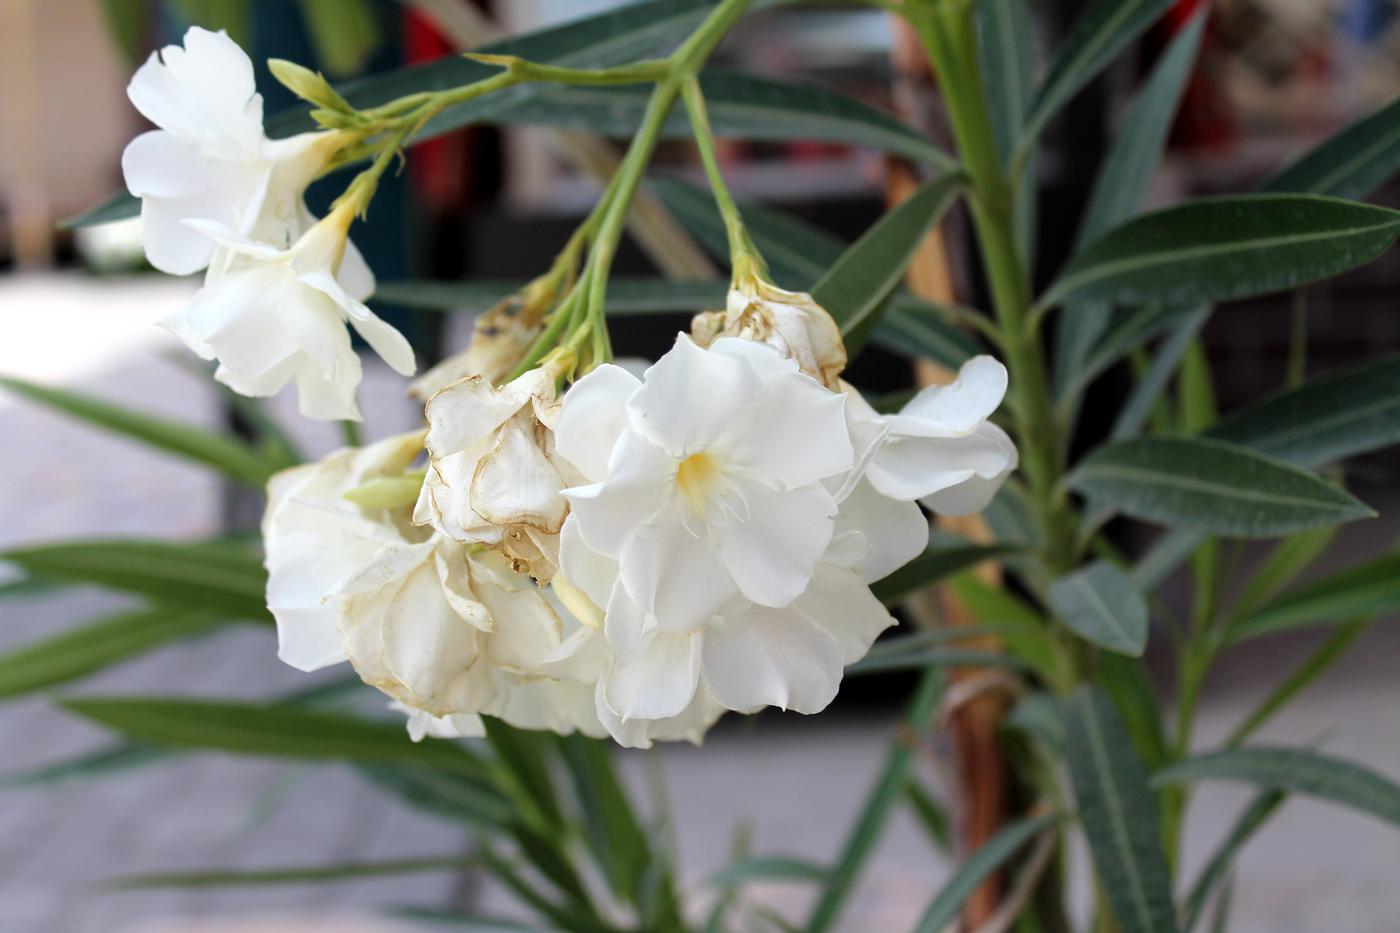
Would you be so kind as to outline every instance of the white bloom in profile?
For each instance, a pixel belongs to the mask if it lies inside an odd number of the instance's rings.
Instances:
[[[557,409],[554,368],[548,366],[532,370],[499,388],[480,375],[468,377],[435,393],[424,408],[429,427],[426,442],[431,464],[414,514],[415,519],[458,541],[497,549],[519,570],[547,583],[557,565],[558,535],[569,506],[560,491],[582,478],[555,450],[553,430]]]
[[[369,292],[351,293],[338,277],[347,254],[347,230],[353,219],[353,206],[346,202],[307,230],[290,247],[283,249],[243,237],[230,228],[210,221],[188,221],[186,236],[207,239],[224,247],[228,257],[217,274],[213,268],[191,305],[163,323],[201,357],[220,361],[215,377],[239,393],[252,396],[272,396],[290,382],[296,382],[300,413],[311,418],[361,420],[355,394],[361,378],[361,365],[346,328],[347,322],[397,372],[410,376],[415,367],[413,351],[402,335],[362,304]]]
[[[880,495],[899,501],[920,501],[937,513],[953,516],[974,514],[984,509],[1019,461],[1016,447],[1004,431],[987,420],[1001,403],[1007,388],[1007,372],[1001,363],[989,356],[978,356],[964,363],[955,381],[946,385],[925,387],[896,414],[880,415],[853,389],[849,389],[848,413],[857,456],[864,461],[863,476]]]
[[[593,550],[618,562],[621,584],[631,600],[663,629],[692,631],[736,596],[769,608],[787,606],[805,590],[833,534],[837,503],[822,481],[850,470],[854,459],[843,413],[844,395],[827,390],[771,348],[744,340],[721,339],[704,351],[682,333],[672,349],[647,370],[644,382],[616,366],[602,365],[574,385],[564,398],[555,433],[559,452],[594,483],[565,490],[582,540]]]
[[[750,276],[729,291],[725,311],[700,313],[692,320],[692,336],[700,346],[707,347],[721,337],[736,337],[768,345],[797,363],[800,370],[830,388],[837,388],[840,374],[846,366],[847,356],[839,327],[829,313],[807,293],[787,291],[757,276]]]
[[[241,236],[285,248],[309,225],[302,198],[307,185],[321,173],[345,140],[341,133],[313,132],[271,141],[264,134],[262,98],[256,91],[252,61],[226,34],[193,27],[184,36],[184,46],[170,45],[153,54],[137,71],[126,90],[135,108],[160,128],[137,136],[123,152],[122,167],[128,190],[142,200],[142,234],[147,257],[156,268],[171,274],[191,274],[209,265],[217,248],[215,242],[192,235],[183,222],[193,219],[217,223]],[[356,253],[350,263],[357,275],[368,274]]]

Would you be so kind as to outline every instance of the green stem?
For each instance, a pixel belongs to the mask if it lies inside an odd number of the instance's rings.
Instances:
[[[750,237],[739,210],[724,180],[716,150],[713,132],[709,120],[706,104],[697,79],[693,76],[688,76],[682,81],[681,90],[690,120],[694,139],[714,198],[725,224],[730,254],[733,284],[737,286],[755,274],[766,276],[766,266]]]
[[[985,94],[980,69],[972,4],[966,0],[933,3],[926,0],[907,9],[911,24],[923,44],[937,75],[957,145],[972,184],[971,210],[1011,380],[1014,413],[1033,507],[1046,545],[1045,559],[1054,576],[1072,567],[1074,548],[1067,497],[1059,482],[1062,465],[1056,418],[1052,409],[1039,327],[1028,326],[1031,304],[1029,274],[1016,246],[1013,193],[1003,168],[985,106]]]

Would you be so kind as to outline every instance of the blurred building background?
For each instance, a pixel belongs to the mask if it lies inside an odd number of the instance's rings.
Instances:
[[[192,23],[226,29],[251,51],[269,114],[291,101],[260,63],[273,56],[314,63],[335,79],[450,54],[457,44],[540,27],[618,4],[599,0],[0,0],[0,373],[96,392],[115,401],[208,425],[233,423],[213,385],[153,322],[181,305],[198,285],[143,271],[129,229],[64,230],[59,223],[120,189],[120,150],[144,125],[123,94],[133,67]],[[463,904],[478,896],[473,878],[449,873],[291,889],[109,893],[98,882],[126,871],[304,864],[403,857],[465,849],[460,831],[388,802],[334,767],[300,768],[204,756],[96,781],[0,790],[0,931],[398,929],[375,910],[388,903]],[[1400,5],[1391,0],[1216,0],[1206,41],[1151,202],[1247,188],[1326,135],[1400,95]],[[374,221],[354,233],[380,278],[524,278],[545,266],[600,189],[578,142],[545,130],[477,127],[414,148],[405,173],[376,201]],[[752,824],[756,849],[821,859],[834,852],[891,736],[899,681],[853,682],[832,712],[814,720],[772,714],[720,727],[703,751],[670,747],[658,756],[675,807],[685,876],[697,882],[724,860],[735,825]],[[248,524],[258,511],[202,471],[104,436],[0,392],[0,548],[77,536],[197,537]],[[1240,864],[1235,917],[1242,932],[1393,931],[1400,913],[1400,835],[1336,808],[1300,800],[1262,833]],[[897,34],[884,13],[828,5],[754,15],[723,49],[722,58],[752,70],[825,82],[940,132],[935,96],[921,78],[896,72]],[[736,194],[778,204],[851,240],[881,213],[891,166],[878,152],[822,143],[729,143],[722,150]],[[1134,50],[1079,97],[1047,135],[1041,156],[1040,275],[1048,278],[1062,258],[1100,158],[1133,89],[1194,3],[1186,0]],[[1320,738],[1330,750],[1400,776],[1400,640],[1383,624],[1267,733],[1295,741]],[[82,685],[87,691],[259,697],[304,685],[305,677],[278,664],[266,632],[229,631],[166,650]],[[1312,372],[1400,350],[1400,249],[1374,264],[1305,294]],[[1280,386],[1286,368],[1292,309],[1282,296],[1221,310],[1205,331],[1223,409]],[[912,820],[904,816],[879,853],[852,913],[863,930],[906,929],[946,869]],[[0,707],[0,776],[100,745],[104,738],[36,699]],[[1221,734],[1259,690],[1314,643],[1307,635],[1273,640],[1263,652],[1229,658],[1213,681],[1203,717],[1202,742]],[[118,604],[106,593],[66,591],[0,599],[0,652]],[[1360,463],[1354,475],[1383,518],[1344,532],[1339,557],[1392,543],[1400,526],[1394,456]],[[363,397],[371,438],[414,425],[422,413],[401,396],[401,381],[369,359]],[[1245,794],[1211,786],[1191,813],[1188,859],[1204,857]],[[461,345],[471,318],[387,309],[429,355]],[[650,318],[618,330],[619,352],[655,356],[685,319]],[[871,352],[855,371],[856,382],[881,389],[909,383],[906,365]],[[1036,1],[1037,32],[1048,44],[1081,5],[1076,0]],[[338,443],[332,428],[304,423],[279,399],[281,420],[316,453]],[[659,153],[659,171],[699,179],[689,147],[674,143]],[[672,274],[715,275],[712,261],[700,254],[670,257]],[[780,907],[802,901],[802,889],[774,885],[762,895]],[[618,264],[625,273],[654,268],[641,250],[629,245]],[[1092,440],[1113,414],[1089,409],[1080,442]],[[624,755],[638,788],[647,784],[647,755]],[[959,298],[977,305],[980,283],[960,274]],[[1375,200],[1400,208],[1400,185],[1393,181]],[[954,257],[964,249],[957,217],[948,234]]]

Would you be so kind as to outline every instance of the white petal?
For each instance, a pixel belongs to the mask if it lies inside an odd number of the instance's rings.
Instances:
[[[555,441],[558,452],[577,467],[591,482],[599,482],[607,477],[609,458],[620,436],[627,425],[627,401],[641,384],[640,380],[619,366],[604,364],[590,372],[572,386],[565,395],[555,428]]]
[[[703,639],[696,633],[674,632],[657,629],[644,633],[639,632],[642,614],[619,587],[617,597],[610,602],[605,620],[605,633],[618,654],[606,688],[607,703],[625,721],[631,719],[663,719],[680,714],[690,703],[698,683]]]
[[[176,198],[205,195],[214,204],[220,203],[217,185],[221,180],[217,172],[200,158],[198,146],[161,129],[138,134],[124,149],[121,160],[124,179],[130,193],[138,197]]]
[[[900,412],[898,430],[908,429],[924,436],[949,436],[969,433],[990,416],[1000,404],[1007,390],[1008,376],[1005,367],[995,359],[986,355],[975,357],[963,364],[955,381],[947,385],[927,387],[919,392]]]
[[[812,483],[852,468],[853,452],[844,414],[845,396],[825,388],[803,373],[786,373],[769,380],[755,399],[741,412],[716,446],[724,449],[729,459],[758,474],[792,488]]]
[[[621,579],[629,595],[643,609],[655,618],[659,626],[676,630],[691,630],[703,623],[735,595],[735,584],[703,530],[697,535],[687,528],[682,505],[674,501],[635,532],[624,544],[620,557]]]
[[[708,447],[736,420],[753,401],[762,384],[746,360],[734,356],[711,352],[697,347],[686,334],[679,334],[674,347],[647,370],[645,382],[628,401],[629,419],[633,430],[644,435],[678,459]]]
[[[567,505],[560,493],[564,483],[535,441],[528,415],[520,415],[508,422],[498,431],[495,447],[478,461],[470,486],[470,507],[486,521],[501,526],[522,524],[555,534],[564,521]]]
[[[319,292],[303,287],[290,287],[283,291],[277,305],[278,318],[286,332],[290,334],[300,350],[304,351],[327,375],[336,372],[354,352],[348,333],[334,304]]]
[[[740,487],[747,513],[724,524],[713,524],[710,529],[721,561],[746,599],[767,606],[786,606],[805,589],[818,561],[832,539],[837,506],[829,493],[818,484],[787,491],[777,491],[756,483],[746,483]]]
[[[848,665],[863,658],[881,632],[895,625],[896,621],[871,591],[862,578],[853,571],[827,564],[821,564],[810,586],[794,604],[794,608],[833,636],[841,647],[843,665]]]
[[[729,709],[746,713],[768,705],[808,714],[820,712],[835,698],[843,672],[842,650],[836,639],[793,607],[777,609],[751,605],[746,611],[732,613],[706,627],[703,666],[704,681],[718,702]]]
[[[844,564],[857,572],[867,582],[877,581],[892,573],[922,553],[928,544],[929,522],[916,503],[891,499],[882,495],[867,481],[861,481],[840,505],[836,521],[837,538],[853,533],[859,537],[862,545],[854,558]],[[829,552],[823,560],[839,563]]]
[[[597,606],[606,606],[609,600],[618,577],[618,565],[616,561],[588,547],[579,532],[577,515],[570,514],[565,520],[560,533],[560,568],[567,582],[578,588]]]
[[[375,290],[376,284],[375,277],[362,254],[351,240],[347,239],[345,251],[341,264],[336,276],[342,287],[350,297],[362,302],[368,300]]]
[[[1015,449],[1001,430],[988,423],[980,426],[973,433],[959,437],[902,437],[886,440],[867,468],[866,476],[878,491],[892,498],[912,500],[961,483],[974,476],[988,479],[1006,474],[1014,465]]]
[[[987,507],[1005,480],[1018,464],[1018,454],[1014,445],[1006,434],[994,425],[988,424],[979,427],[978,434],[998,439],[1003,445],[1007,455],[1003,469],[990,476],[974,475],[957,484],[942,489],[920,499],[927,507],[939,514],[957,516],[976,514]]]
[[[184,222],[189,216],[217,216],[218,207],[209,207],[209,198],[201,195],[186,199],[143,198],[141,208],[142,242],[147,258],[155,268],[172,275],[188,275],[208,266],[217,245],[207,238],[194,233]],[[233,221],[232,210],[226,210],[224,220]]]
[[[377,316],[371,313],[366,319],[351,318],[351,324],[355,330],[366,342],[390,367],[403,376],[412,376],[416,370],[416,363],[413,349],[401,332]]]
[[[302,365],[296,372],[299,412],[305,417],[323,420],[344,420],[361,421],[362,416],[355,398],[356,389],[361,379],[361,369],[358,357],[352,351],[333,375],[328,375],[312,365]]]
[[[607,481],[562,491],[578,518],[579,532],[590,547],[609,557],[617,557],[625,540],[660,510],[672,493],[677,463],[663,450],[633,431],[625,431],[614,449]]]
[[[427,442],[432,457],[439,458],[466,449],[493,432],[529,403],[532,393],[540,389],[540,379],[523,377],[499,388],[493,386],[482,376],[477,375],[453,384],[439,391],[426,404],[425,413],[430,426]]]

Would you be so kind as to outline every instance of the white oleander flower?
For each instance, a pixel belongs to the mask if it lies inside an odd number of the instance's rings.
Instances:
[[[375,479],[401,476],[422,450],[422,432],[390,439],[363,449],[340,450],[321,461],[279,473],[269,485],[269,503],[262,527],[269,575],[268,604],[277,622],[280,659],[306,671],[349,660],[363,680],[391,696],[408,715],[411,735],[467,735],[480,728],[479,715],[496,716],[523,728],[582,729],[594,735],[606,734],[593,712],[593,686],[569,683],[552,676],[547,667],[561,649],[563,625],[542,591],[493,553],[472,554],[465,545],[412,524],[409,508],[369,509],[352,504],[345,494]]]
[[[142,238],[148,258],[157,269],[173,274],[190,274],[209,266],[217,248],[215,242],[191,235],[185,220],[216,222],[242,236],[285,249],[309,226],[302,196],[308,184],[321,174],[346,137],[337,132],[311,132],[280,140],[269,140],[264,134],[262,98],[256,91],[252,61],[226,34],[193,27],[184,36],[184,46],[170,45],[153,54],[137,71],[128,86],[128,96],[139,111],[160,128],[138,135],[123,152],[122,167],[129,191],[142,200]],[[347,288],[356,291],[369,271],[352,246],[347,264]]]
[[[738,595],[765,607],[786,607],[806,589],[833,535],[837,503],[822,481],[849,471],[854,460],[843,413],[844,396],[826,389],[768,346],[724,337],[704,351],[682,333],[672,349],[647,370],[643,382],[616,366],[602,365],[575,384],[565,396],[556,429],[557,450],[593,483],[564,490],[583,541],[592,549],[618,562],[621,583],[630,599],[665,630],[694,630]]]
[[[615,739],[625,745],[675,738],[698,739],[724,709],[750,713],[768,705],[807,714],[820,712],[835,698],[845,667],[864,656],[880,632],[896,623],[858,572],[838,562],[844,560],[837,547],[815,567],[813,577],[802,593],[784,608],[762,606],[737,595],[707,617],[700,625],[688,630],[666,629],[637,605],[619,579],[617,562],[591,549],[581,536],[575,515],[566,521],[561,538],[562,572],[576,575],[589,600],[607,605],[601,630],[609,651],[598,671],[597,712]]]
[[[363,302],[368,292],[350,293],[338,275],[342,270],[354,208],[347,202],[304,232],[290,247],[284,249],[243,237],[227,226],[204,220],[188,220],[187,237],[202,234],[227,252],[217,271],[213,268],[191,305],[163,323],[201,357],[220,361],[215,377],[243,395],[271,396],[294,380],[301,413],[311,418],[361,420],[355,396],[362,370],[346,327],[347,322],[395,371],[408,376],[415,370],[413,350],[399,332],[376,316]]]
[[[438,391],[427,403],[429,470],[414,514],[415,520],[459,541],[498,549],[518,569],[546,583],[557,565],[558,535],[569,506],[560,491],[581,478],[571,465],[556,454],[553,430],[557,409],[554,369],[548,367],[533,369],[508,384],[495,388],[483,375],[472,376]]]
[[[918,500],[937,513],[953,516],[973,514],[983,510],[1018,463],[1017,449],[1005,432],[987,420],[1000,404],[1007,389],[1007,372],[1000,362],[986,355],[967,360],[952,384],[924,388],[896,414],[880,415],[855,390],[848,387],[848,416],[857,457],[863,461],[863,478],[882,496],[905,502]]]
[[[788,291],[757,277],[752,277],[729,291],[725,311],[703,312],[693,319],[691,331],[696,343],[705,348],[722,337],[737,337],[769,345],[797,363],[801,370],[829,388],[837,389],[840,374],[846,366],[847,356],[839,327],[829,313],[805,293]]]

